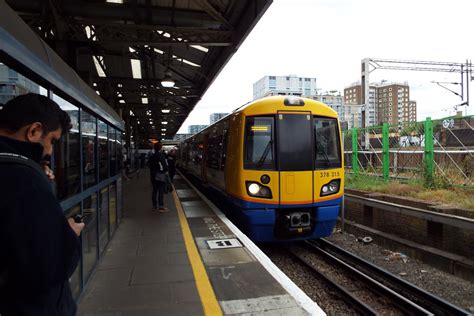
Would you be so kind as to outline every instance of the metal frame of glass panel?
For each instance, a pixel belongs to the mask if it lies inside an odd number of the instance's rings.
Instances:
[[[96,121],[95,149],[94,162],[96,166],[95,176],[96,178],[96,184],[84,190],[84,168],[83,145],[83,128],[82,123],[85,106],[77,101],[66,95],[57,88],[47,84],[42,80],[28,72],[23,72],[23,67],[16,67],[7,59],[6,66],[18,72],[33,82],[40,85],[47,90],[47,96],[53,100],[53,94],[57,95],[78,108],[79,133],[80,171],[80,188],[79,192],[60,201],[61,206],[65,212],[75,207],[79,206],[81,215],[84,211],[84,201],[95,193],[97,197],[95,203],[97,224],[95,246],[96,244],[97,259],[90,271],[94,271],[103,254],[99,252],[100,244],[100,216],[99,212],[101,205],[99,204],[101,200],[100,195],[102,189],[107,188],[107,207],[109,208],[110,200],[110,192],[109,187],[113,186],[115,190],[116,204],[115,210],[116,214],[116,228],[120,222],[120,217],[123,213],[119,206],[123,207],[123,200],[122,192],[118,191],[123,187],[118,183],[122,175],[122,167],[119,163],[120,159],[117,156],[115,160],[116,166],[116,174],[111,176],[110,166],[112,153],[108,154],[107,167],[107,179],[100,181],[99,175],[100,169],[99,158],[99,120],[107,124],[107,147],[110,152],[109,143],[110,129],[114,130],[113,137],[113,141],[120,141],[114,146],[118,146],[113,155],[121,154],[122,145],[123,143],[121,137],[123,131],[116,126],[112,125],[103,118],[94,113],[90,113],[90,108],[86,108],[88,112],[93,115]],[[84,259],[81,253],[81,259],[78,266],[80,277],[80,293],[76,300],[82,295],[88,276],[84,276]],[[111,230],[107,222],[107,232],[108,238],[105,247],[111,239],[116,229]],[[56,156],[53,153],[51,166],[54,170]],[[2,56],[0,54],[0,62],[3,62]],[[107,221],[110,222],[110,216],[107,216]],[[121,203],[117,203],[120,198]]]

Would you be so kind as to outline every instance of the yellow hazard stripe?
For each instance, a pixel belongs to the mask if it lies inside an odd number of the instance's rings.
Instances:
[[[207,315],[222,315],[222,312],[210,282],[193,237],[181,204],[175,190],[174,189],[173,194],[174,201],[177,209],[185,244],[195,279],[196,284],[203,308],[204,314]]]

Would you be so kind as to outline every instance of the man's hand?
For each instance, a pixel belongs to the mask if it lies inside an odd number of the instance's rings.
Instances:
[[[71,228],[76,234],[78,236],[80,236],[82,230],[84,229],[85,225],[85,224],[81,222],[82,223],[76,223],[74,220],[74,218],[70,218],[69,217],[68,222]]]
[[[41,161],[41,165],[46,175],[50,180],[54,180],[55,178],[55,176],[53,172],[49,167],[49,161]]]

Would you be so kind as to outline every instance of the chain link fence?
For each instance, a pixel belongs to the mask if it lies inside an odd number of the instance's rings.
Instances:
[[[364,128],[354,128],[343,132],[345,164],[346,172],[356,174],[381,177],[385,180],[394,179],[401,181],[422,181],[427,187],[441,187],[454,186],[474,188],[474,115],[464,117],[450,117],[433,121],[429,118],[422,122],[402,123],[395,125],[384,124],[383,126]]]

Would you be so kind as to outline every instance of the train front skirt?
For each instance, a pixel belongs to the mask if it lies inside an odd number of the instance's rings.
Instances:
[[[248,237],[257,242],[265,242],[288,241],[310,239],[317,239],[331,235],[339,214],[342,198],[336,198],[332,200],[312,204],[276,206],[269,204],[262,204],[233,199],[234,204],[238,207],[233,211],[239,213],[234,217],[237,217],[241,228]]]

